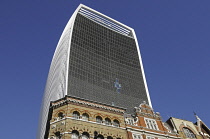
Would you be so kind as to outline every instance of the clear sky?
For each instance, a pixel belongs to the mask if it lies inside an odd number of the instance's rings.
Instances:
[[[31,139],[35,139],[37,130],[40,107],[48,72],[53,54],[61,34],[66,24],[76,8],[81,3],[86,5],[135,29],[139,43],[149,90],[154,110],[162,115],[164,122],[171,116],[195,122],[193,111],[210,127],[210,54],[210,0],[204,0],[200,1],[196,0],[41,0],[20,0],[16,1],[0,0],[0,87],[1,91],[0,96],[1,100],[0,102],[1,114],[0,118],[1,128],[1,138]]]

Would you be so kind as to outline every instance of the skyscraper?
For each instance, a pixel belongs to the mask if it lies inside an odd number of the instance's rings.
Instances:
[[[39,127],[37,138],[44,138],[45,131],[48,117],[50,102],[65,97],[66,95],[102,103],[105,104],[126,108],[126,113],[131,113],[134,107],[137,106],[144,101],[151,106],[151,103],[143,68],[140,52],[136,36],[133,29],[84,5],[80,5],[71,17],[64,30],[59,41],[53,57],[49,72],[42,104]]]

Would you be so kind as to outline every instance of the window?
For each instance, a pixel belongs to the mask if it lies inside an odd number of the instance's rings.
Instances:
[[[139,134],[133,134],[133,139],[141,139],[141,135]]]
[[[113,125],[117,127],[119,127],[119,125],[120,125],[118,120],[115,119],[113,122]]]
[[[108,135],[107,139],[113,139],[113,137],[109,136]]]
[[[61,112],[58,113],[58,118],[61,119],[65,118],[64,117],[64,114]]]
[[[189,129],[187,128],[183,128],[184,133],[187,138],[196,138],[195,134]]]
[[[103,135],[99,135],[98,134],[97,139],[104,139]]]
[[[96,118],[96,122],[98,123],[102,123],[102,117],[98,116]]]
[[[79,132],[75,130],[72,131],[71,139],[79,139]]]
[[[79,137],[80,136],[75,133],[73,133],[71,137],[71,139],[78,139]]]
[[[83,132],[82,135],[82,139],[89,139],[89,133],[85,132]]]
[[[152,121],[153,129],[157,130],[156,120],[155,122],[154,120]]]
[[[145,118],[145,120],[147,128],[151,129],[158,130],[158,127],[156,121],[153,119]]]
[[[89,138],[85,135],[82,135],[82,139],[87,139]]]
[[[111,120],[109,118],[105,118],[105,124],[107,125],[111,125]]]
[[[155,139],[155,137],[147,136],[147,139]]]
[[[88,122],[89,118],[89,115],[87,113],[83,113],[82,118],[83,120],[87,120]]]
[[[79,112],[75,111],[73,113],[73,118],[78,119],[80,119],[80,115]]]

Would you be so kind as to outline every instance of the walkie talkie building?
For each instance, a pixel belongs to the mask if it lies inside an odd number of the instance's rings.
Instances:
[[[64,30],[59,41],[52,60],[46,85],[42,106],[38,134],[37,139],[43,139],[44,137],[49,110],[50,102],[62,98],[67,95],[115,106],[122,107],[127,109],[127,113],[131,113],[133,111],[133,107],[138,106],[141,102],[146,101],[151,106],[150,96],[147,87],[139,48],[136,36],[133,29],[86,6],[80,5],[71,17]]]

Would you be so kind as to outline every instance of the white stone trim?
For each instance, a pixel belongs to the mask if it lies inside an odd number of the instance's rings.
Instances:
[[[177,139],[181,138],[179,137],[172,136],[168,134],[164,134],[164,131],[163,134],[155,132],[145,130],[133,128],[131,127],[127,127],[127,131],[134,132],[141,132],[143,134],[147,134],[152,135],[150,134],[155,135],[159,135],[164,137],[168,137],[176,139]],[[159,132],[161,132],[160,130]]]
[[[78,119],[71,117],[65,117],[65,118],[55,121],[51,122],[50,125],[52,125],[61,121],[69,119],[73,120],[86,122],[89,123],[101,125],[115,128],[122,129],[127,129],[123,127],[119,127],[112,125],[107,125],[104,123],[100,123],[92,121],[90,121],[82,119]]]
[[[155,119],[147,118],[144,117],[144,121],[148,129],[159,130],[158,125]],[[153,126],[152,127],[148,127],[147,122],[148,120],[149,124],[148,122],[149,126]],[[157,129],[152,128],[155,126]],[[151,123],[151,124],[150,125],[150,123]]]
[[[82,4],[80,4],[78,8],[81,7],[79,8],[84,8],[90,10],[90,11],[95,13],[103,17],[108,19],[113,22],[122,26],[130,30],[132,30],[132,28],[130,28],[130,27],[119,22],[101,13],[93,9]]]
[[[132,33],[135,40],[138,53],[140,63],[141,69],[142,74],[145,88],[148,100],[148,102],[152,109],[152,105],[149,92],[147,84],[144,70],[143,65],[142,59],[140,51],[140,46],[139,48],[138,42],[134,29],[131,29],[133,33]]]
[[[98,104],[90,102],[80,100],[76,99],[68,98],[66,100],[62,100],[58,102],[53,103],[52,105],[53,107],[58,106],[64,103],[69,101],[70,102],[78,103],[81,104],[90,106],[98,108],[102,108],[103,109],[112,111],[116,112],[123,113],[126,111],[115,108],[110,107],[112,106],[108,107],[110,106],[105,106],[101,104]]]
[[[133,131],[135,132],[132,132],[132,135],[133,139],[138,139],[134,137],[134,135],[139,136],[140,136],[140,139],[143,139],[142,133],[137,132]]]

